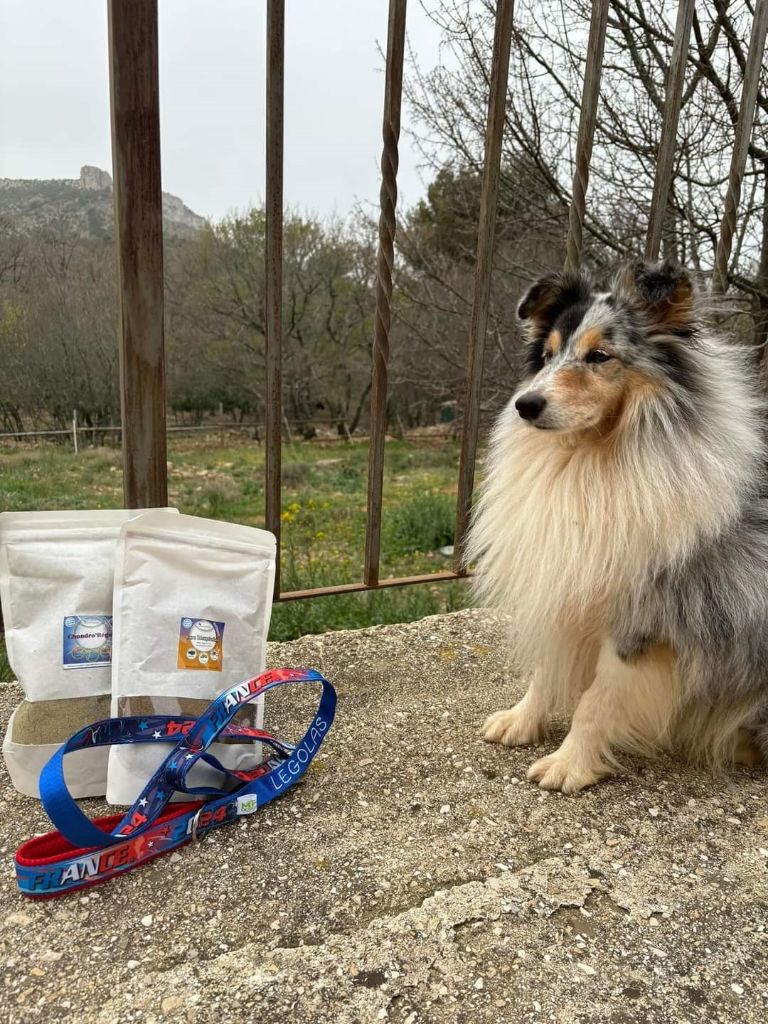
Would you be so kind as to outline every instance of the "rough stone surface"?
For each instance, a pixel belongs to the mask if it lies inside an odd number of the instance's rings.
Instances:
[[[91,190],[95,190],[112,189],[112,177],[108,172],[96,167],[89,165],[85,165],[80,168],[79,186],[84,189]]]
[[[42,810],[0,779],[1,867],[0,878],[0,1019],[10,1022],[304,1021],[309,1022],[555,1022],[593,1024],[765,1021],[768,1008],[768,811],[764,773],[742,771],[716,779],[668,760],[631,763],[629,772],[575,798],[545,794],[525,781],[525,770],[538,751],[483,745],[476,736],[485,713],[510,704],[522,691],[504,666],[502,627],[484,612],[469,611],[406,625],[312,637],[271,647],[270,664],[318,666],[338,685],[340,700],[337,723],[306,783],[262,812],[132,874],[79,896],[35,904],[17,894],[10,860],[18,842],[47,827]],[[308,698],[281,690],[271,718],[290,728],[309,716]],[[3,725],[20,693],[14,685],[0,690]]]

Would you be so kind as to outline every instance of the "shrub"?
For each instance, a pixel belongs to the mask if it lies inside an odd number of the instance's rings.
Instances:
[[[221,474],[208,477],[203,484],[186,492],[183,501],[183,511],[196,515],[218,519],[230,518],[232,506],[240,499],[240,491],[236,483],[231,476]]]
[[[314,478],[315,472],[315,467],[311,462],[295,461],[297,462],[283,461],[281,469],[281,478],[283,486],[287,488],[291,488],[307,484]]]
[[[455,498],[449,494],[435,491],[427,491],[406,501],[390,511],[385,508],[383,516],[383,547],[386,555],[389,559],[417,552],[428,552],[453,543],[455,526]]]

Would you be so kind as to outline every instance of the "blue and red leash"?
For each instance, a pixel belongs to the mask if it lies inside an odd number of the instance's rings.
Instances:
[[[34,898],[50,898],[99,884],[202,837],[213,829],[250,814],[285,793],[306,771],[333,723],[336,705],[335,688],[316,670],[273,669],[224,691],[199,718],[185,720],[169,716],[125,717],[99,721],[80,730],[50,758],[39,777],[42,802],[56,830],[29,840],[16,851],[15,862],[18,885],[24,895]],[[70,795],[64,779],[63,759],[71,751],[116,744],[157,742],[176,745],[127,812],[89,820]],[[295,745],[284,743],[264,731],[229,724],[239,709],[279,685],[319,683],[323,686],[318,709],[303,738]],[[272,748],[272,757],[249,772],[226,769],[208,749],[220,737],[235,742],[260,741]],[[230,788],[188,787],[185,776],[200,759],[236,783]],[[175,803],[166,809],[174,791],[205,798],[204,802]]]

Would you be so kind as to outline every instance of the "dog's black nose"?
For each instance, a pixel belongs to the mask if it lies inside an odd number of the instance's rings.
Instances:
[[[544,409],[547,403],[545,397],[539,393],[533,392],[528,392],[519,397],[515,402],[515,406],[521,417],[526,420],[535,420],[541,413]]]

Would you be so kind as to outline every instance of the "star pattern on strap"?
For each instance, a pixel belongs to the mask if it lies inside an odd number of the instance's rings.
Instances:
[[[96,820],[103,846],[86,835],[85,845],[79,846],[79,840],[66,839],[61,831],[34,837],[17,850],[15,864],[18,884],[23,894],[33,897],[53,896],[76,891],[139,866],[145,859],[181,845],[235,819],[240,798],[247,800],[243,805],[267,803],[289,789],[305,772],[333,722],[337,695],[332,685],[315,671],[286,670],[257,676],[215,699],[199,720],[195,734],[198,744],[191,751],[189,741],[182,743],[162,762],[144,789],[126,815],[112,815]],[[268,790],[247,782],[231,791],[202,790],[213,798],[200,805],[185,803],[164,809],[173,792],[176,773],[181,776],[185,763],[200,756],[228,724],[241,703],[255,698],[279,682],[323,682],[323,693],[315,716],[299,745],[275,744],[284,749],[296,751],[289,773],[276,774]],[[48,803],[59,808],[53,824],[78,834],[71,821],[75,809],[68,808],[66,786],[60,766],[62,755],[80,747],[85,733],[81,732],[65,744],[41,775],[41,792],[47,786]],[[118,718],[107,721],[109,738],[119,737],[128,743],[150,738],[166,737],[164,716],[145,719]],[[228,772],[244,780],[279,769],[283,758],[278,754],[249,772]],[[204,826],[198,818],[205,807]],[[150,829],[145,842],[140,837]]]

